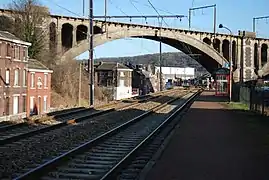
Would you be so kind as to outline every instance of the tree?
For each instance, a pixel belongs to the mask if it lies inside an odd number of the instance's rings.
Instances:
[[[13,31],[14,27],[13,29],[14,24],[12,19],[6,16],[2,15],[0,17],[0,30],[2,31],[6,31],[13,32]]]
[[[12,10],[12,14],[11,14],[13,21],[15,24],[14,29],[13,27],[12,33],[21,39],[32,44],[29,48],[29,52],[28,53],[30,58],[38,59],[41,55],[41,53],[44,49],[46,43],[49,43],[46,41],[47,29],[48,28],[43,28],[44,24],[46,24],[46,21],[49,16],[49,13],[48,8],[41,6],[38,0],[14,0],[10,5],[10,10]]]

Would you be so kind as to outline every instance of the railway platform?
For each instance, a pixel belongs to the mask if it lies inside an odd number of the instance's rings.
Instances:
[[[231,110],[219,103],[222,99],[214,96],[212,92],[203,92],[199,98],[195,101],[187,113],[182,119],[178,128],[176,128],[174,134],[171,138],[170,141],[160,157],[156,159],[153,167],[143,179],[150,180],[255,180],[269,180],[269,120],[238,110]]]

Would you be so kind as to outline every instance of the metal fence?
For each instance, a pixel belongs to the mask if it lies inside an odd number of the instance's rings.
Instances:
[[[249,110],[263,115],[268,114],[265,112],[269,112],[268,109],[269,111],[269,91],[265,91],[263,88],[252,85],[246,86],[248,85],[241,85],[239,89],[239,95],[238,99],[240,103],[247,104],[249,108]]]

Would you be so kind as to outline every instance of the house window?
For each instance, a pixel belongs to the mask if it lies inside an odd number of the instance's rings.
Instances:
[[[34,88],[35,86],[35,74],[33,73],[31,73],[31,88]]]
[[[106,74],[104,72],[100,72],[100,77],[102,77]]]
[[[108,77],[112,77],[112,73],[113,75],[112,71],[109,71],[108,73]]]
[[[19,60],[20,58],[20,51],[19,46],[15,46],[14,50],[15,52],[15,59]]]
[[[5,81],[8,86],[10,82],[10,71],[11,70],[7,69],[5,75]]]
[[[32,112],[34,108],[34,97],[30,97],[30,111]]]
[[[26,86],[26,84],[27,72],[25,68],[23,71],[23,86]]]
[[[40,88],[42,88],[42,81],[41,77],[38,77],[37,87]]]
[[[47,87],[48,75],[49,74],[44,74],[44,87]]]
[[[124,80],[120,80],[120,86],[118,87],[124,87]]]
[[[43,112],[47,112],[47,96],[44,96],[43,110]]]
[[[124,75],[125,77],[124,72],[120,72],[120,77],[124,77]]]
[[[14,86],[19,86],[19,69],[15,69],[14,74]]]
[[[7,49],[5,50],[7,50],[6,54],[8,54],[5,56],[10,57],[11,57],[11,51],[12,53],[11,49],[11,45],[9,44],[7,44]]]
[[[107,82],[107,86],[112,86],[112,79],[108,79]]]
[[[28,50],[25,46],[23,49],[23,60],[26,61],[27,61],[28,55]]]
[[[14,96],[13,99],[13,113],[14,115],[19,113],[19,96]]]
[[[23,104],[23,110],[22,108],[23,112],[26,112],[26,96],[21,97],[23,98],[23,102],[22,106]]]

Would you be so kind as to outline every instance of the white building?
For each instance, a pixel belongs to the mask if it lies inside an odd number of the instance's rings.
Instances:
[[[96,81],[99,87],[102,87],[106,89],[111,92],[108,94],[111,94],[114,100],[118,100],[133,97],[132,90],[132,72],[133,70],[120,63],[114,62],[102,62],[100,63],[95,65]]]
[[[195,68],[185,67],[187,68],[175,67],[162,67],[162,73],[166,83],[169,79],[173,79],[172,80],[177,78],[181,78],[182,80],[193,79],[195,78]],[[155,73],[159,73],[160,71],[160,67],[156,66],[155,67]]]

